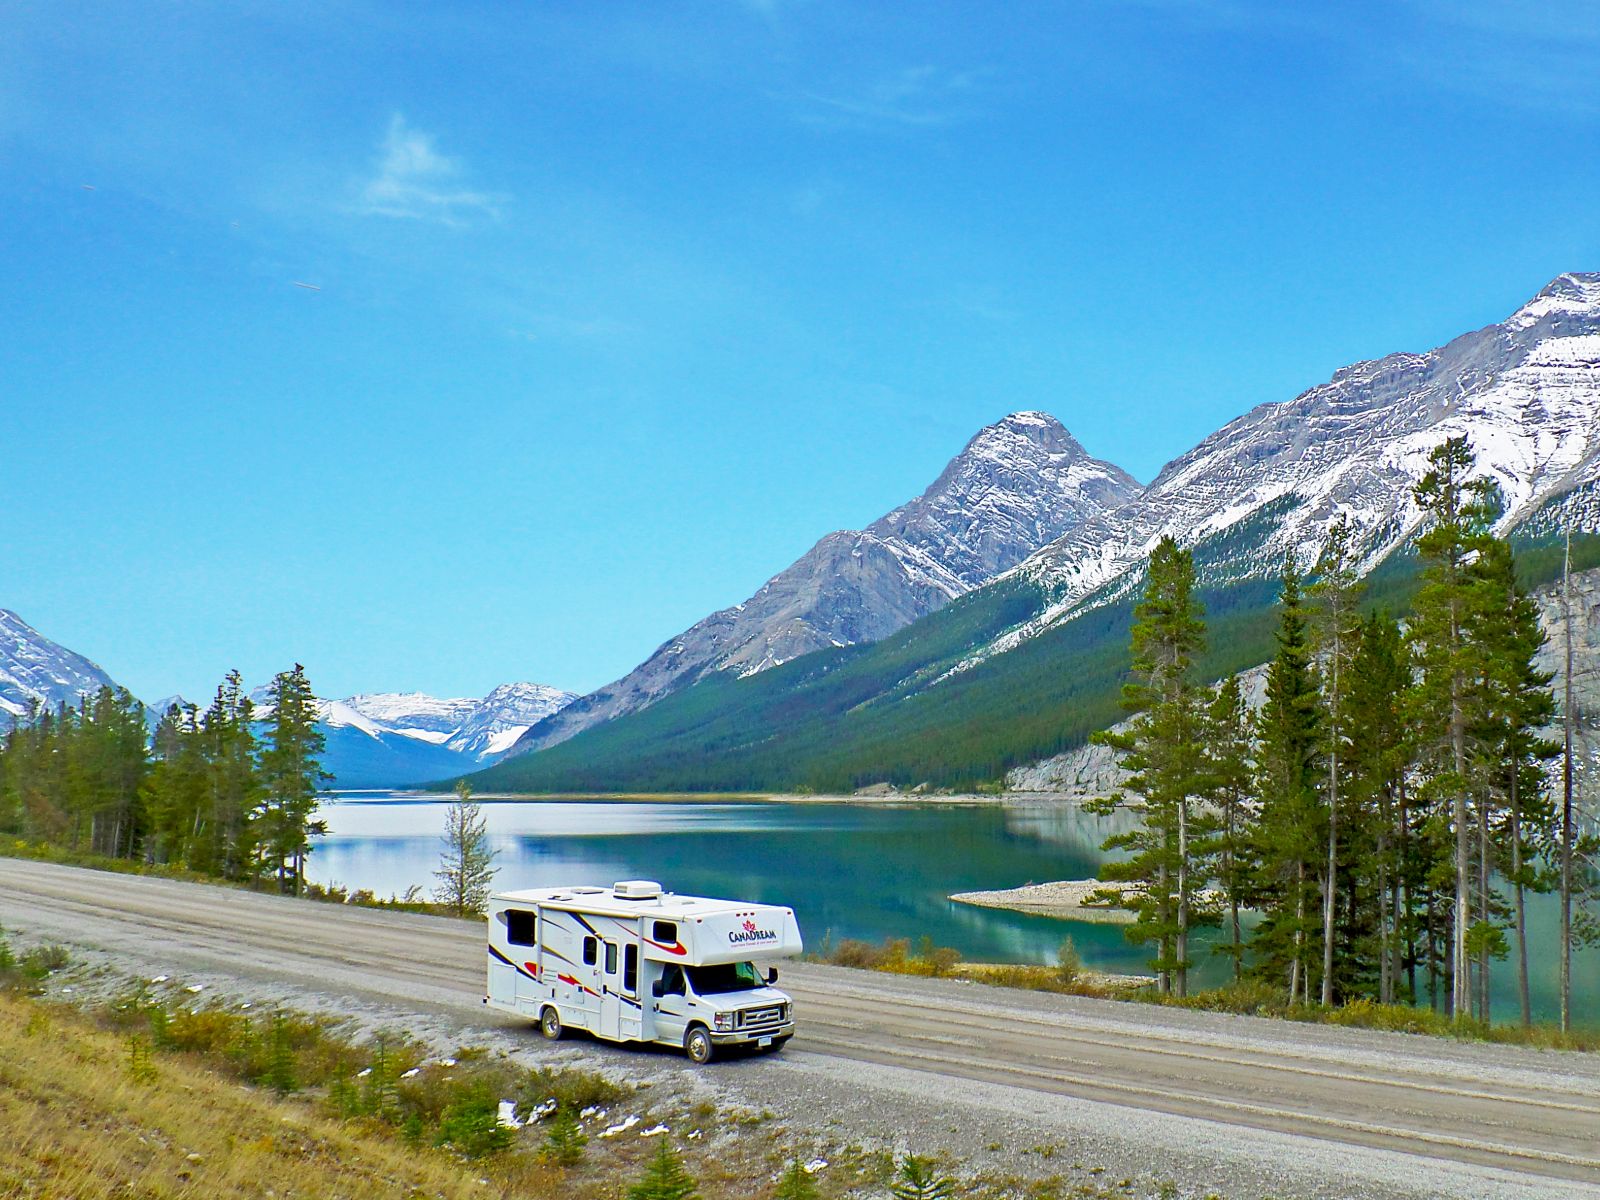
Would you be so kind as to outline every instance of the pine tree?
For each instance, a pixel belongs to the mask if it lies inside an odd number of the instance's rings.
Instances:
[[[1318,802],[1320,726],[1320,700],[1301,579],[1292,557],[1286,556],[1283,568],[1276,653],[1268,669],[1265,701],[1257,717],[1256,791],[1261,809],[1252,838],[1257,874],[1253,884],[1254,899],[1264,915],[1252,940],[1257,974],[1284,979],[1291,1003],[1299,999],[1309,1002],[1312,935],[1318,924],[1309,915],[1312,877],[1324,843]]]
[[[225,676],[205,717],[201,743],[206,766],[207,805],[198,827],[205,831],[201,840],[208,871],[236,880],[248,873],[259,857],[257,814],[266,787],[266,761],[261,758],[254,727],[255,716],[253,703],[245,692],[240,673],[234,669]]]
[[[456,915],[481,914],[486,908],[495,869],[492,864],[498,852],[490,848],[486,823],[480,803],[473,801],[470,785],[463,779],[456,786],[456,801],[447,809],[441,868],[433,873],[440,882],[434,890],[434,901],[447,907]]]
[[[657,1151],[638,1182],[627,1191],[627,1200],[695,1200],[699,1195],[696,1181],[688,1174],[676,1152],[665,1136],[658,1143]]]
[[[1128,857],[1105,865],[1102,879],[1137,883],[1139,888],[1122,902],[1137,915],[1125,934],[1134,942],[1157,945],[1157,956],[1151,963],[1164,994],[1186,995],[1189,930],[1216,918],[1199,910],[1195,902],[1210,870],[1204,858],[1209,828],[1197,818],[1195,801],[1205,790],[1203,694],[1192,680],[1193,659],[1205,640],[1202,610],[1194,592],[1193,556],[1166,536],[1151,553],[1144,595],[1136,608],[1132,636],[1133,679],[1124,686],[1124,705],[1137,714],[1123,733],[1099,733],[1094,740],[1120,751],[1123,766],[1132,772],[1124,791],[1092,807],[1102,813],[1124,805],[1139,815],[1138,827],[1107,839],[1105,850],[1130,850]]]
[[[268,725],[266,743],[259,757],[261,780],[265,796],[261,813],[262,841],[269,869],[276,875],[281,891],[299,895],[303,885],[305,859],[310,850],[310,836],[325,832],[325,824],[312,819],[322,787],[333,778],[321,769],[319,759],[326,742],[316,723],[318,716],[315,696],[302,666],[297,663],[292,670],[277,674],[269,688],[269,699],[274,709]]]
[[[1234,982],[1241,979],[1245,946],[1241,916],[1248,887],[1250,856],[1248,832],[1254,822],[1254,808],[1251,798],[1251,721],[1239,676],[1230,676],[1217,684],[1206,713],[1207,797],[1215,810],[1217,829],[1214,843],[1218,889],[1226,906],[1228,940],[1215,948],[1230,959]]]
[[[1323,907],[1321,1003],[1329,1007],[1335,999],[1335,913],[1340,883],[1339,840],[1344,778],[1342,772],[1348,770],[1349,681],[1360,635],[1360,619],[1357,609],[1363,589],[1356,575],[1352,527],[1342,513],[1330,529],[1315,568],[1316,579],[1307,593],[1312,603],[1314,636],[1318,654],[1323,703],[1324,804],[1326,813],[1326,854],[1321,873]]]
[[[1349,673],[1347,787],[1351,812],[1365,818],[1347,826],[1347,857],[1360,863],[1356,887],[1371,909],[1364,915],[1371,928],[1372,945],[1368,965],[1375,968],[1376,997],[1384,1004],[1397,1001],[1402,971],[1411,957],[1410,945],[1416,873],[1406,788],[1409,747],[1402,698],[1410,684],[1410,669],[1398,623],[1386,613],[1375,613],[1364,622]],[[1360,985],[1357,971],[1349,970],[1342,986],[1353,989]],[[1362,931],[1352,928],[1346,941],[1353,946]]]
[[[1480,634],[1486,662],[1481,707],[1485,728],[1480,731],[1488,772],[1500,796],[1504,827],[1493,830],[1496,842],[1505,841],[1505,855],[1496,862],[1488,859],[1488,821],[1485,815],[1480,854],[1480,911],[1487,910],[1490,869],[1500,868],[1513,890],[1512,919],[1517,941],[1518,985],[1522,1024],[1532,1025],[1526,921],[1526,891],[1548,889],[1546,878],[1538,872],[1531,846],[1554,839],[1555,808],[1546,788],[1543,764],[1557,757],[1561,747],[1538,734],[1555,717],[1554,673],[1539,670],[1535,658],[1546,641],[1537,606],[1517,581],[1514,552],[1506,540],[1493,540],[1485,547],[1472,567],[1487,591]],[[1480,1008],[1487,1020],[1488,963],[1485,957],[1480,963]]]
[[[1428,799],[1436,805],[1453,841],[1453,894],[1450,916],[1451,1012],[1458,1016],[1469,1015],[1473,1003],[1468,938],[1474,919],[1472,857],[1473,823],[1468,810],[1475,783],[1471,774],[1474,683],[1484,675],[1483,648],[1472,632],[1485,607],[1484,588],[1469,567],[1489,542],[1489,530],[1499,509],[1492,481],[1470,478],[1475,460],[1465,438],[1455,438],[1436,448],[1429,456],[1430,469],[1413,492],[1427,527],[1416,543],[1424,568],[1408,636],[1419,677],[1412,694],[1413,720],[1422,735],[1420,745]]]

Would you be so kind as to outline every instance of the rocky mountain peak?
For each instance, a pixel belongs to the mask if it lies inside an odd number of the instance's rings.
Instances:
[[[1578,318],[1600,319],[1600,273],[1572,272],[1558,276],[1543,288],[1527,303],[1517,310],[1506,323],[1510,329],[1521,331],[1549,318]]]
[[[1016,412],[980,430],[923,494],[867,527],[866,533],[901,543],[912,553],[930,558],[960,581],[963,590],[980,585],[1091,516],[1120,505],[1139,491],[1139,483],[1116,465],[1092,458],[1059,420],[1041,411]]]
[[[718,670],[751,675],[821,649],[879,640],[995,577],[1072,528],[1128,501],[1140,485],[1122,469],[1091,457],[1058,419],[1040,411],[1019,411],[980,429],[922,494],[861,530],[831,532],[742,603],[714,613],[663,645],[629,675],[577,701],[532,728],[515,749],[516,754],[555,744],[587,728],[639,709]]]

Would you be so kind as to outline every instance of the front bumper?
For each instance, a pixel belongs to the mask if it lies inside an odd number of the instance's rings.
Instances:
[[[711,1030],[707,1031],[714,1045],[741,1045],[758,1043],[763,1039],[770,1038],[774,1044],[788,1039],[794,1033],[795,1022],[791,1020],[775,1026],[768,1026],[747,1030],[721,1031]]]

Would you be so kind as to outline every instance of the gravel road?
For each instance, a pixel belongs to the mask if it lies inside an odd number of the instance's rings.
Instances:
[[[905,978],[810,964],[787,965],[781,983],[796,999],[800,1032],[782,1056],[731,1061],[696,1070],[675,1053],[577,1040],[546,1045],[525,1025],[484,1009],[481,925],[293,900],[213,887],[0,858],[0,923],[35,939],[60,941],[119,971],[171,973],[219,988],[515,1048],[529,1062],[571,1062],[777,1114],[785,1123],[832,1142],[950,1151],[974,1171],[1047,1174],[1074,1166],[1103,1168],[1100,1179],[1176,1180],[1178,1195],[1351,1197],[1600,1198],[1600,1056],[1525,1050],[995,989],[960,981]]]

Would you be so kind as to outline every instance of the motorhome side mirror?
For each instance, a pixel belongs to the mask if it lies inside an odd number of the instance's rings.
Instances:
[[[652,983],[652,995],[657,998],[661,997],[665,994],[664,989],[664,984],[662,980],[658,979]]]
[[[778,978],[778,971],[776,967],[769,967],[766,976],[766,981],[768,985],[776,984]]]

